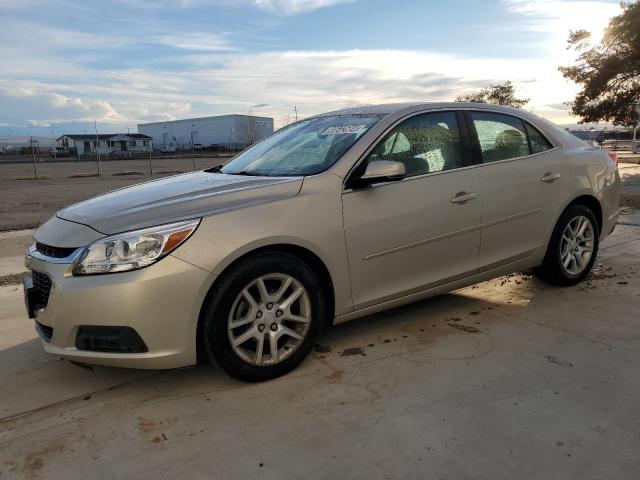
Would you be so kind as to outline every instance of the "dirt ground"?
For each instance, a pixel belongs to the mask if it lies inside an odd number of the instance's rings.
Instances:
[[[46,163],[38,165],[40,175],[47,177],[39,180],[32,179],[33,171],[29,164],[0,164],[0,231],[34,228],[62,208],[74,203],[115,189],[169,175],[193,170],[192,158],[182,159],[153,159],[152,164],[153,175],[149,174],[149,160],[125,160],[102,162],[102,176],[86,176],[96,174],[97,168],[95,162],[64,162]],[[621,204],[640,208],[640,164],[620,164],[620,170],[625,190]],[[205,157],[196,159],[196,169],[209,168],[229,161],[228,157]]]
[[[38,174],[42,178],[33,180],[33,166],[26,163],[0,164],[0,231],[33,228],[37,226],[61,208],[80,201],[115,189],[169,175],[193,170],[193,159],[167,159],[153,159],[151,167],[154,173],[150,175],[149,160],[125,160],[101,162],[102,177],[96,176],[97,166],[95,162],[54,162],[38,164]],[[196,159],[196,169],[209,168],[228,161],[226,157],[205,157]]]

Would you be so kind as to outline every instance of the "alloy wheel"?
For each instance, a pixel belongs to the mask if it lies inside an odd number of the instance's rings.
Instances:
[[[309,330],[311,319],[311,305],[308,292],[299,280],[287,274],[275,273],[258,277],[244,287],[233,302],[228,318],[228,336],[233,351],[248,364],[259,366],[266,366],[278,364],[293,354],[303,342]]]
[[[566,272],[575,276],[581,274],[587,267],[593,254],[595,239],[595,235],[593,226],[590,220],[584,216],[576,216],[567,225],[563,233],[560,245],[560,257],[562,265]]]

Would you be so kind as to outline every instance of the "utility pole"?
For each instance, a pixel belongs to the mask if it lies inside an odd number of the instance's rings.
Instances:
[[[298,120],[298,112],[297,107],[298,106],[294,105],[295,119],[296,123]]]
[[[102,176],[101,175],[100,156],[99,149],[100,146],[97,128],[97,123],[95,119],[94,120],[94,124],[96,139],[96,159],[98,174],[98,176]]]
[[[34,173],[35,180],[37,180],[38,179],[36,163],[35,150],[33,137],[30,137],[30,141],[32,152],[33,161]]]
[[[197,170],[196,169],[195,160],[195,145],[194,141],[195,125],[196,124],[192,123],[191,139],[192,149],[192,155],[193,167],[193,171]]]

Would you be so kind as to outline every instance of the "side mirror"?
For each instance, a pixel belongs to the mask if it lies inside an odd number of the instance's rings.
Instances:
[[[370,185],[376,183],[388,182],[402,180],[406,175],[406,171],[404,163],[393,161],[380,160],[378,161],[373,161],[369,163],[363,175],[356,181],[356,186],[361,187]]]

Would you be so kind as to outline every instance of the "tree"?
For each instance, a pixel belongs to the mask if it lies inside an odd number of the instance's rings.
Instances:
[[[243,134],[242,133],[245,146],[246,147],[253,145],[258,139],[258,133],[257,128],[256,119],[253,115],[252,109],[251,111],[250,109],[244,117]]]
[[[576,51],[579,55],[575,65],[559,68],[565,78],[572,80],[582,87],[571,105],[573,114],[581,118],[582,122],[610,121],[617,125],[634,126],[638,121],[638,114],[633,107],[640,102],[640,0],[633,3],[622,3],[623,13],[610,19],[601,42],[595,46],[590,43],[591,33],[585,30],[571,31],[568,40],[568,48]]]
[[[515,97],[515,88],[511,82],[510,80],[502,83],[493,84],[474,93],[457,97],[456,102],[465,102],[488,103],[515,107],[520,108],[529,102],[529,99],[520,99]]]

